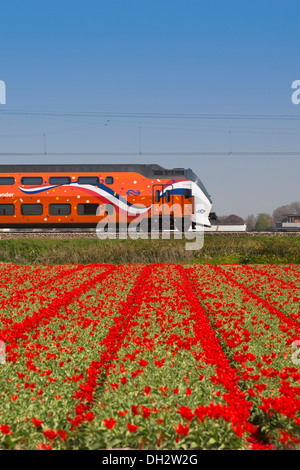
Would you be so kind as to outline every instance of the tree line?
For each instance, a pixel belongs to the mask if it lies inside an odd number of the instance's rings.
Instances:
[[[217,216],[215,220],[212,220],[212,224],[217,225],[239,225],[246,224],[248,231],[264,231],[271,227],[275,227],[277,223],[286,222],[288,214],[300,214],[300,201],[296,201],[289,204],[280,206],[274,210],[272,214],[267,213],[249,214],[245,219],[235,214],[232,214],[228,216]]]

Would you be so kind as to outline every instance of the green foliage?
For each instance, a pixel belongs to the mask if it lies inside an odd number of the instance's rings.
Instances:
[[[271,225],[271,219],[269,215],[268,214],[260,213],[257,218],[256,224],[255,227],[255,231],[266,231]]]
[[[187,251],[185,244],[190,241],[173,239],[169,240],[160,239],[156,240],[151,239],[147,240],[140,239],[134,240],[63,239],[9,239],[0,241],[0,262],[9,263],[15,263],[20,265],[33,264],[85,264],[100,263],[123,264],[141,263],[145,264],[152,263],[202,263],[216,264],[227,263],[250,264],[300,264],[300,236],[280,236],[276,235],[262,236],[244,234],[236,236],[223,235],[206,235],[204,239],[204,245],[202,249],[197,251]]]

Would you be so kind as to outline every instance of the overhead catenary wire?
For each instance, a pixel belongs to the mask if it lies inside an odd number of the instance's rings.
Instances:
[[[300,156],[300,151],[292,151],[288,149],[279,151],[265,150],[246,151],[242,150],[233,152],[233,129],[235,134],[280,135],[299,135],[300,129],[290,129],[286,127],[242,126],[233,122],[234,120],[253,121],[269,120],[274,121],[289,121],[300,122],[300,115],[234,114],[195,114],[173,113],[131,113],[109,112],[86,112],[82,111],[76,112],[54,111],[6,110],[0,109],[0,118],[9,116],[14,117],[38,118],[42,120],[76,122],[82,124],[66,128],[61,128],[57,130],[47,129],[44,133],[0,134],[0,138],[11,137],[19,137],[42,136],[44,143],[44,154],[50,155],[67,155],[124,156],[134,155],[147,156],[206,156],[220,156],[224,155],[241,156]],[[48,153],[46,146],[46,136],[73,133],[100,127],[107,128],[109,123],[110,128],[115,126],[126,127],[138,127],[138,152],[125,151],[121,152],[56,152]],[[183,131],[223,133],[228,135],[228,150],[214,151],[197,150],[167,151],[142,151],[142,129],[154,129]],[[27,152],[1,152],[1,156],[16,155],[42,155],[38,152]],[[171,126],[166,120],[174,120]],[[215,123],[208,126],[207,120]],[[220,122],[215,122],[224,120],[224,125]],[[227,125],[230,120],[229,131]]]
[[[141,152],[137,151],[127,152],[84,152],[47,152],[47,156],[127,156],[135,157],[133,156],[268,156],[272,157],[279,156],[300,156],[300,151],[296,152],[260,151],[250,152],[252,151],[236,151],[232,152],[224,151],[166,151]],[[45,154],[42,152],[0,152],[0,156],[41,156]]]
[[[93,118],[97,117],[140,118],[165,119],[189,119],[193,120],[195,119],[200,120],[204,119],[211,120],[284,120],[282,121],[291,120],[300,121],[300,114],[287,115],[273,114],[233,114],[185,113],[156,113],[150,112],[146,113],[136,112],[120,112],[78,111],[69,112],[63,111],[37,111],[15,110],[0,110],[0,115],[36,116],[61,117],[70,117]]]

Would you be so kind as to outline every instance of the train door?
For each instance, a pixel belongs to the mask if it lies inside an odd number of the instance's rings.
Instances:
[[[173,196],[173,186],[169,185],[155,184],[152,188],[152,212],[151,217],[153,220],[155,227],[158,223],[160,231],[165,226],[170,229],[170,221],[172,216]]]

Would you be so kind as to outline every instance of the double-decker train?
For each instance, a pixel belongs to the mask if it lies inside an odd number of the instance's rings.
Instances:
[[[211,197],[200,180],[191,169],[176,168],[167,169],[155,164],[40,164],[36,165],[0,165],[0,227],[91,227],[112,222],[118,227],[134,223],[149,229],[153,221],[160,224],[167,220],[171,227],[179,229],[192,226],[210,226],[209,218],[212,205]]]

